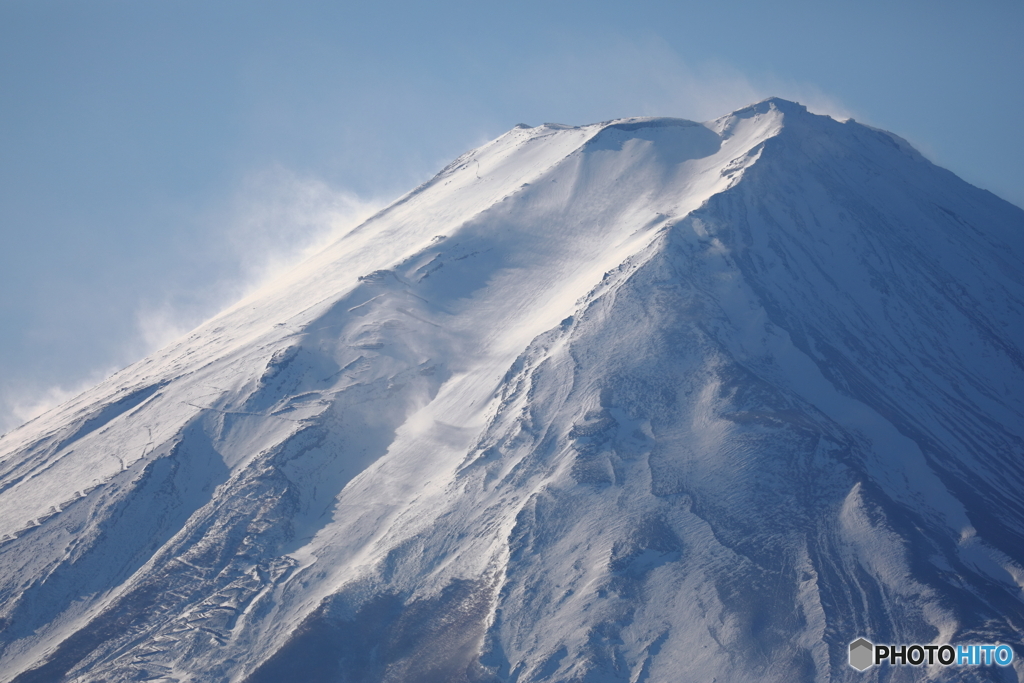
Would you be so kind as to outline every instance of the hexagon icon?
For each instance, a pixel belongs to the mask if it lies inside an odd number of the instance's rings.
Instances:
[[[849,665],[859,671],[863,671],[873,665],[873,655],[874,645],[864,638],[859,638],[849,644]]]

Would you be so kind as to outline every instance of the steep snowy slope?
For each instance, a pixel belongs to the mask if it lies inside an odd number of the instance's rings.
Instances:
[[[808,114],[800,105],[772,99],[703,125],[675,119],[631,119],[583,127],[519,127],[467,155],[291,273],[182,340],[0,440],[0,681],[628,681],[953,679],[963,671],[877,668],[861,674],[846,666],[848,642],[1023,642],[1024,622],[1024,212],[939,170],[891,134]],[[979,680],[1015,680],[1024,668],[975,670]]]

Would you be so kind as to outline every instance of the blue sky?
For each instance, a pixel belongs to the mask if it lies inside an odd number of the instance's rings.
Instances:
[[[1024,205],[1024,1],[907,2],[557,2],[335,2],[300,0],[0,0],[0,431],[132,362],[200,322],[343,226],[428,178],[452,158],[522,122],[580,124],[632,115],[663,115],[705,120],[773,94],[799,101],[820,112],[849,117],[902,134],[935,162],[1019,205]]]

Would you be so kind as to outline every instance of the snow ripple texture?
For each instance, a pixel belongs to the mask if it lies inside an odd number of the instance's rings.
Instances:
[[[468,154],[292,272],[165,349],[0,440],[0,681],[568,682],[1024,680],[1024,668],[875,667],[861,674],[847,666],[847,644],[861,635],[879,643],[1008,643],[1024,651],[1024,212],[932,165],[898,137],[851,121],[841,123],[775,98],[704,124],[674,119],[627,119],[589,126],[521,126]]]

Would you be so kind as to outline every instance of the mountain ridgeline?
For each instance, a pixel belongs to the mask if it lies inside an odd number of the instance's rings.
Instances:
[[[674,119],[627,119],[586,126],[520,126],[466,155],[299,267],[159,352],[0,439],[0,681],[556,683],[798,681],[1024,680],[1024,666],[849,666],[848,645],[861,636],[874,643],[1007,643],[1024,654],[1024,211],[937,168],[895,135],[773,98],[704,124]]]

